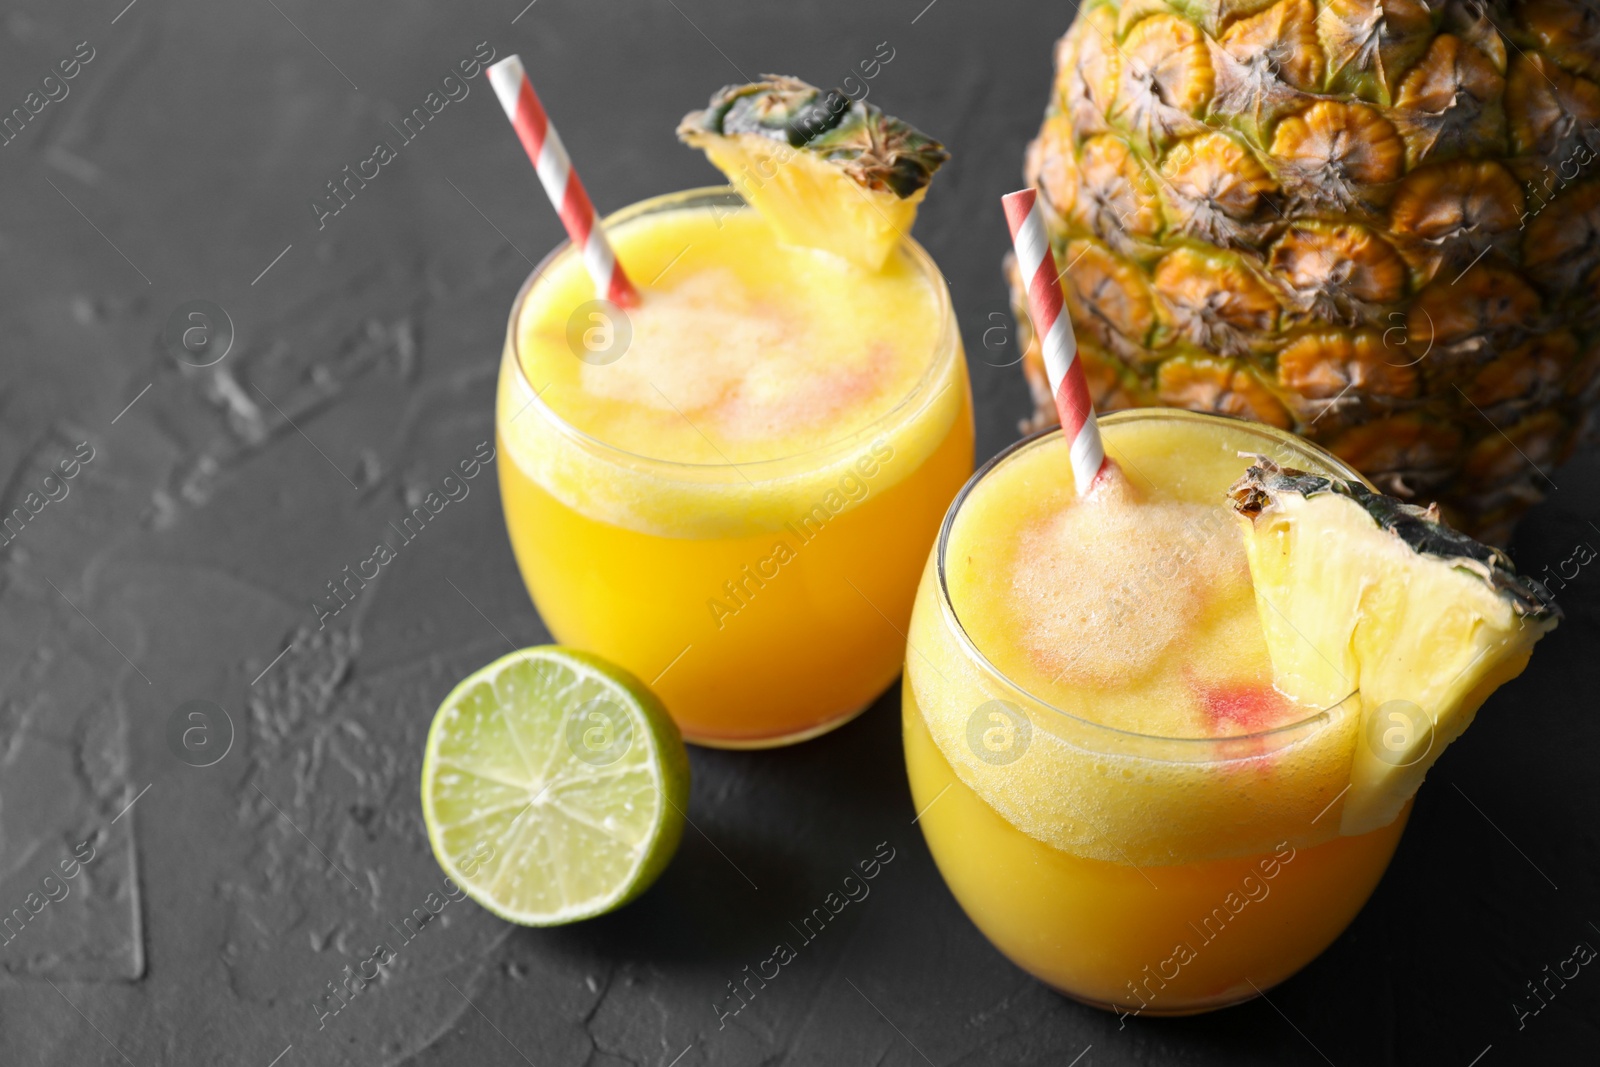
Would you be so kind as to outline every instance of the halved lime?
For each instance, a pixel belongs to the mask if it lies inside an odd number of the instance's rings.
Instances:
[[[558,646],[539,646],[509,654],[469,675],[443,700],[430,730],[423,759],[422,806],[430,844],[444,871],[484,908],[509,921],[533,927],[565,923],[609,912],[639,895],[666,867],[680,840],[690,783],[689,763],[679,732],[657,697],[636,677],[599,657]]]

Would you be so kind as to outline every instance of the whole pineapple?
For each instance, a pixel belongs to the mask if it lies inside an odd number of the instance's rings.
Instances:
[[[1058,48],[1056,77],[1042,130],[1027,152],[1026,174],[1044,202],[1086,371],[1102,409],[1159,404],[1237,415],[1296,430],[1351,462],[1388,494],[1440,503],[1451,521],[1488,539],[1505,540],[1516,517],[1541,495],[1544,477],[1595,424],[1600,367],[1600,0],[1086,0]],[[1024,362],[1039,407],[1035,425],[1055,421],[1036,342]],[[1011,269],[1018,319],[1026,315]]]

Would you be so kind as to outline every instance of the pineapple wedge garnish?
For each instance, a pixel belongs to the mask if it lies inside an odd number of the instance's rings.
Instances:
[[[824,91],[792,77],[765,74],[761,82],[725,87],[713,96],[707,109],[686,116],[676,131],[682,142],[701,149],[786,243],[825,249],[876,272],[908,233],[933,172],[950,157],[943,146],[904,122],[836,90]]]
[[[1306,474],[1257,455],[1247,473],[1228,490],[1243,527],[1258,609],[1278,689],[1305,705],[1331,708],[1357,692],[1362,715],[1341,822],[1342,834],[1361,834],[1393,822],[1444,747],[1464,731],[1487,696],[1525,669],[1534,644],[1556,625],[1561,614],[1536,585],[1518,576],[1506,555],[1440,523],[1436,509],[1422,509],[1372,491],[1362,484]]]

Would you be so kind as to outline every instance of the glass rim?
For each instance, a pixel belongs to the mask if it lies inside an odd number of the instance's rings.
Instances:
[[[868,424],[839,439],[792,454],[747,462],[723,460],[703,463],[672,460],[636,453],[605,441],[577,427],[551,408],[527,377],[518,325],[528,298],[536,284],[557,259],[572,252],[571,239],[563,240],[547,253],[526,278],[513,301],[507,329],[507,343],[515,377],[527,399],[519,413],[534,407],[552,428],[579,445],[618,461],[693,474],[726,471],[767,473],[809,458],[842,454],[894,421],[923,396],[960,348],[958,326],[946,279],[928,252],[909,235],[903,235],[899,247],[908,254],[919,271],[931,284],[940,325],[932,347],[933,357],[907,392]],[[719,203],[755,210],[732,185],[696,187],[649,197],[619,209],[600,221],[606,229],[657,211],[686,209]]]
[[[955,496],[945,514],[934,549],[940,610],[961,649],[983,672],[1028,702],[1069,720],[1073,725],[1128,743],[1147,743],[1171,746],[1211,746],[1278,738],[1328,720],[1358,692],[1357,688],[1326,708],[1315,710],[1295,721],[1248,733],[1198,737],[1176,737],[1130,730],[1087,719],[1034,693],[999,669],[978,646],[966,629],[950,597],[946,571],[946,552],[953,526],[963,504],[982,481],[1012,457],[1061,433],[1060,425],[1044,427],[1012,443],[979,467]],[[1179,408],[1144,407],[1124,409],[1099,417],[1101,426],[1151,420],[1225,424],[1232,430],[1253,434],[1278,445],[1287,445],[1312,455],[1340,477],[1368,484],[1362,476],[1326,450],[1287,431],[1249,420]],[[1217,755],[1206,762],[1224,762],[1237,759],[1238,755]]]

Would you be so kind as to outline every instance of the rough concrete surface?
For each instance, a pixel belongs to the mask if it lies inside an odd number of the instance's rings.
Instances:
[[[1495,1064],[1591,1061],[1600,1045],[1600,976],[1583,969],[1520,1021],[1514,1009],[1578,941],[1600,946],[1598,565],[1579,567],[1562,595],[1569,619],[1430,776],[1394,864],[1368,908],[1326,955],[1263,1001],[1198,1019],[1118,1021],[1047,991],[991,950],[948,895],[919,837],[899,756],[898,687],[847,728],[792,750],[754,754],[693,750],[692,828],[662,881],[621,913],[565,929],[514,930],[469,903],[452,904],[335,1016],[320,1017],[329,989],[439,883],[417,803],[420,748],[433,708],[456,680],[505,649],[548,639],[513,567],[492,478],[481,478],[322,630],[312,602],[418,496],[491,434],[494,378],[511,297],[561,231],[481,75],[337,214],[319,219],[308,205],[479,46],[521,54],[601,210],[715,179],[705,160],[674,142],[674,123],[721,85],[773,70],[832,85],[887,40],[896,56],[874,82],[871,99],[946,140],[955,154],[924,209],[917,233],[951,279],[977,395],[980,458],[1010,442],[1026,405],[998,265],[1008,242],[997,196],[1015,187],[1071,4],[829,0],[747,3],[706,0],[228,0],[11,0],[0,13],[0,112],[22,105],[46,75],[77,58],[76,75],[0,151],[0,502],[9,513],[62,459],[92,455],[0,553],[0,912],[22,906],[60,864],[93,855],[0,953],[0,1065],[431,1065],[1070,1064]],[[714,1010],[732,982],[882,840],[897,852],[871,891],[725,1028]],[[1600,542],[1600,459],[1590,452],[1552,475],[1558,487],[1521,527],[1514,554],[1534,574]],[[224,308],[235,335],[225,359],[199,368],[175,360],[161,339],[170,314],[199,299]],[[192,699],[221,707],[233,739],[208,767],[179,762],[166,741],[173,715]]]

